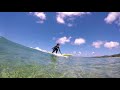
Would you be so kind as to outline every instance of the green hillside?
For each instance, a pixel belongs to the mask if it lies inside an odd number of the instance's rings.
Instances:
[[[100,58],[111,57],[120,57],[120,54],[113,54],[115,55],[110,55],[100,56],[96,56],[96,58]]]

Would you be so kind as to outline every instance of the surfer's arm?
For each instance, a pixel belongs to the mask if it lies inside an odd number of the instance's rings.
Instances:
[[[54,49],[56,47],[51,48]]]
[[[61,52],[60,47],[59,49],[60,54]]]

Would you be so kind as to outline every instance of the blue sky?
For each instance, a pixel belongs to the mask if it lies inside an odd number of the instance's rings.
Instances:
[[[88,56],[107,55],[119,53],[120,53],[120,13],[118,12],[0,12],[0,35],[5,37],[15,42],[26,46],[35,48],[39,48],[43,50],[52,51],[52,49],[51,49],[57,42],[61,43],[61,52],[64,53],[72,53],[76,55],[83,56]]]

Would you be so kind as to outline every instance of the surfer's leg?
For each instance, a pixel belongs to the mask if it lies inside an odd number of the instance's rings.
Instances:
[[[55,51],[55,49],[54,49],[52,53],[56,52]]]
[[[58,51],[59,50],[56,50],[56,55]]]

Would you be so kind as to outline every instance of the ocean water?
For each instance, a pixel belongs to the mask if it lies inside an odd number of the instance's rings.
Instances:
[[[58,71],[62,73],[66,76],[68,77],[81,78],[120,78],[120,58],[90,58],[74,57],[64,58],[52,56],[49,56],[50,59],[49,64],[52,63],[54,66],[57,72]]]
[[[11,57],[5,56],[0,55],[0,77],[11,78],[15,78],[13,77],[20,78],[120,78],[120,58],[92,58],[74,57],[69,57],[67,58],[63,57],[59,57],[48,54],[42,53],[38,53],[40,54],[31,54],[31,56],[27,55],[23,57],[24,56],[19,56],[19,58],[15,55]],[[4,60],[2,59],[4,56]]]

